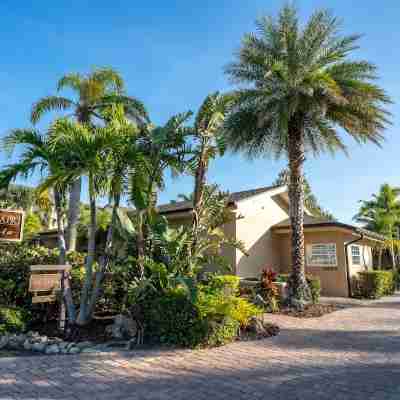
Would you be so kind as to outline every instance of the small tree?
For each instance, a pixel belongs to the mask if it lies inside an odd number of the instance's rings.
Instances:
[[[398,226],[400,222],[400,203],[399,198],[400,192],[400,188],[395,188],[383,183],[378,194],[374,194],[372,200],[366,201],[360,201],[360,207],[359,211],[354,218],[357,222],[361,223],[365,228],[381,234],[387,237],[389,239],[382,245],[378,246],[379,260],[379,267],[382,268],[382,251],[388,249],[391,255],[393,269],[396,265],[395,254],[395,246],[394,242],[398,237]]]

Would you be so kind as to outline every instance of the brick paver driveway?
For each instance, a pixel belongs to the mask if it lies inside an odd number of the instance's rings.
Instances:
[[[77,356],[52,356],[0,359],[0,399],[167,399],[184,400],[207,399],[213,400],[226,399],[356,399],[400,399],[400,297],[393,297],[381,302],[355,305],[318,319],[302,320],[279,316],[268,317],[282,326],[282,332],[278,337],[261,341],[236,343],[222,348],[202,351],[140,351],[128,354],[112,354]]]

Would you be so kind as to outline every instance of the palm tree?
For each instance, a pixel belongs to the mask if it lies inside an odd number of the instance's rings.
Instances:
[[[18,177],[27,178],[36,170],[40,171],[42,175],[58,174],[60,170],[65,169],[65,165],[69,163],[65,150],[55,146],[50,146],[48,135],[42,135],[38,131],[31,129],[15,129],[3,139],[3,147],[11,154],[16,146],[21,145],[25,146],[25,150],[20,156],[18,162],[6,166],[0,173],[0,188],[8,187],[9,184]],[[63,208],[66,185],[62,183],[52,185],[54,196],[54,201],[56,212],[59,255],[59,264],[63,266],[66,262],[66,243],[64,233],[64,217]],[[70,287],[64,287],[64,296],[67,306],[69,317],[75,321],[75,314]]]
[[[194,158],[194,176],[195,178],[193,196],[193,220],[192,218],[193,251],[196,244],[197,238],[199,231],[199,222],[202,205],[203,197],[206,185],[206,176],[209,166],[210,160],[224,153],[225,149],[225,143],[222,129],[226,111],[230,100],[229,96],[224,96],[216,92],[206,97],[199,110],[195,118],[194,129],[194,138],[197,143],[197,147]]]
[[[128,175],[135,168],[141,170],[143,154],[139,151],[143,142],[138,125],[126,119],[125,114],[120,106],[113,106],[106,124],[101,127],[90,127],[64,119],[57,120],[51,129],[50,145],[63,148],[69,155],[71,162],[66,168],[48,178],[47,184],[54,182],[72,182],[78,176],[87,176],[89,193],[89,214],[88,254],[85,267],[85,280],[81,293],[79,313],[75,322],[79,326],[85,325],[91,321],[97,302],[100,295],[105,274],[110,267],[112,259],[114,233],[121,197],[126,191]],[[112,206],[111,219],[107,229],[107,236],[103,256],[98,259],[98,267],[94,273],[93,268],[96,252],[96,233],[98,226],[96,198],[101,195],[107,195]]]
[[[185,125],[192,115],[191,111],[171,117],[164,126],[156,127],[149,125],[142,130],[142,135],[141,140],[138,144],[138,153],[141,157],[137,157],[136,162],[131,166],[129,174],[129,192],[130,200],[137,210],[137,248],[138,264],[141,276],[143,276],[144,270],[144,265],[146,234],[145,230],[146,222],[154,215],[159,191],[164,188],[164,177],[166,169],[170,169],[174,175],[182,173],[187,168],[186,161],[186,157],[193,152],[191,147],[187,145],[186,140],[193,131]]]
[[[107,112],[112,105],[119,104],[123,105],[126,115],[136,121],[142,123],[148,121],[148,116],[144,106],[140,101],[135,98],[125,95],[124,90],[124,84],[121,77],[117,72],[110,68],[98,68],[86,75],[75,73],[67,74],[60,79],[57,84],[57,92],[66,89],[72,90],[77,96],[73,99],[61,96],[48,96],[41,99],[33,105],[31,113],[31,122],[35,124],[40,120],[43,115],[51,111],[71,111],[77,122],[84,125],[88,125],[92,124],[94,120],[98,119],[102,120],[107,119]],[[81,188],[81,179],[77,178],[73,185],[70,193],[68,219],[68,223],[67,242],[69,250],[75,250],[76,246],[77,232],[77,228],[79,221],[79,208]]]
[[[380,188],[379,193],[372,196],[372,200],[366,201],[360,201],[361,205],[359,211],[354,218],[356,221],[363,224],[365,228],[381,234],[387,237],[390,243],[390,250],[393,268],[395,268],[396,264],[394,253],[393,241],[398,238],[398,234],[397,229],[400,222],[400,203],[399,198],[400,192],[400,188],[396,188],[392,187],[388,184],[383,184]],[[379,267],[381,267],[382,250],[380,247],[379,254]]]
[[[290,173],[289,195],[290,203],[292,272],[289,281],[289,302],[296,307],[302,307],[311,295],[304,274],[305,261],[303,221],[304,217],[304,189],[303,166],[308,154],[316,156],[325,151],[346,150],[338,128],[342,129],[359,143],[371,142],[379,145],[383,138],[383,132],[388,120],[388,113],[384,107],[391,101],[384,91],[374,83],[376,76],[376,66],[366,61],[358,61],[348,58],[356,48],[359,35],[339,36],[339,20],[324,10],[315,12],[304,27],[300,25],[297,10],[291,6],[285,6],[281,11],[278,18],[263,17],[257,21],[257,33],[245,35],[235,61],[226,67],[226,72],[233,82],[242,86],[233,93],[233,105],[225,124],[227,141],[234,151],[243,151],[250,157],[272,155],[278,158],[284,156],[288,158]]]
[[[92,127],[68,120],[64,118],[55,121],[50,130],[50,148],[62,148],[70,156],[70,163],[49,176],[44,184],[51,186],[62,183],[67,184],[75,181],[77,177],[88,176],[88,187],[90,214],[90,221],[88,227],[88,245],[85,269],[85,281],[82,288],[79,313],[76,321],[76,325],[85,325],[91,319],[90,299],[93,283],[93,267],[96,255],[96,242],[97,220],[96,216],[97,206],[96,201],[99,196],[107,193],[108,177],[108,168],[113,143],[116,138],[115,131],[105,127]]]

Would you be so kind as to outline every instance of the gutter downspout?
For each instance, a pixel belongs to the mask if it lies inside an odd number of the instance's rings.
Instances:
[[[346,270],[346,274],[348,286],[348,294],[351,299],[352,296],[352,291],[351,278],[349,268],[349,263],[348,250],[349,246],[358,242],[364,239],[364,234],[360,232],[358,232],[360,236],[360,237],[345,244],[345,252]]]

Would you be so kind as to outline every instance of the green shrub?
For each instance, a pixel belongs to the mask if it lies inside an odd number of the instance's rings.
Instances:
[[[310,288],[311,292],[312,300],[313,304],[315,304],[319,303],[321,290],[321,283],[319,278],[315,276],[309,275],[307,275],[307,282]]]
[[[400,289],[400,273],[397,269],[394,273],[393,271],[393,275],[394,291],[395,291]]]
[[[16,308],[6,307],[0,306],[0,335],[8,333],[19,333],[24,331],[29,320],[29,314],[25,310]]]
[[[142,314],[146,340],[150,342],[157,342],[163,344],[190,347],[223,345],[235,339],[238,335],[240,328],[245,328],[252,317],[261,313],[260,309],[246,300],[237,296],[239,279],[225,276],[220,277],[212,276],[208,282],[197,285],[196,296],[192,299],[184,288],[169,289],[162,292],[150,290],[145,295],[140,297],[138,303]]]
[[[207,282],[208,288],[212,291],[217,291],[221,290],[227,295],[237,295],[239,292],[239,286],[240,278],[235,275],[210,275]]]
[[[276,280],[278,282],[286,283],[287,282],[289,278],[289,274],[278,274]]]
[[[37,248],[26,243],[9,244],[2,248],[0,260],[0,304],[9,306],[22,308],[29,313],[36,319],[41,319],[46,311],[46,309],[37,305],[32,305],[31,300],[31,296],[28,290],[29,286],[30,265],[47,265],[58,264],[58,250],[38,246]],[[67,259],[72,266],[72,284],[74,299],[78,294],[78,288],[80,288],[79,274],[78,273],[84,261],[83,255],[75,252],[68,254]]]
[[[150,292],[142,298],[139,305],[143,316],[144,331],[147,341],[170,345],[179,345],[187,347],[197,347],[203,340],[207,333],[207,324],[201,320],[198,310],[189,299],[186,292],[181,289],[174,289],[161,294],[159,293]]]
[[[361,297],[366,298],[376,299],[386,295],[390,295],[394,293],[395,289],[395,284],[393,272],[389,271],[364,271],[359,273],[355,281],[355,286],[354,295]]]

